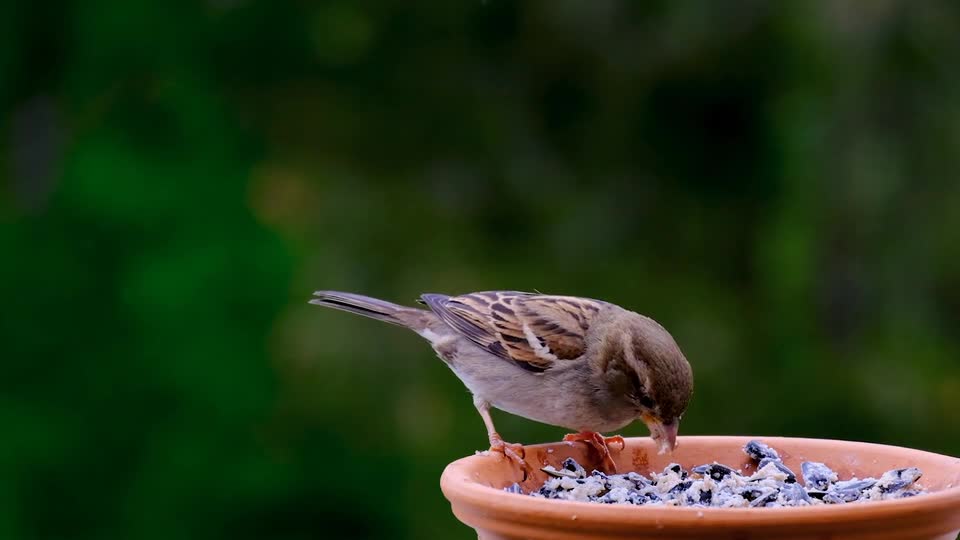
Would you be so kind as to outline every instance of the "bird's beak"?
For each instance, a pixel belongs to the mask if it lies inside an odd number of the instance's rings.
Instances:
[[[665,422],[650,415],[644,415],[642,419],[648,427],[653,439],[658,442],[660,454],[671,452],[676,448],[677,444],[676,440],[679,426],[679,421],[675,419],[670,422]]]

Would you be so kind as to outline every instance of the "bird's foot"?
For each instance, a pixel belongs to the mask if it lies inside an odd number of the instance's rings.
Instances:
[[[571,442],[585,442],[594,448],[600,456],[603,465],[607,472],[616,474],[617,470],[616,464],[612,458],[609,446],[613,442],[619,444],[621,452],[625,447],[625,441],[623,437],[619,435],[609,437],[605,437],[601,434],[596,432],[581,432],[568,434],[564,436],[563,440]]]
[[[490,446],[490,451],[501,453],[508,459],[516,465],[522,470],[524,479],[525,479],[530,469],[524,458],[525,452],[523,445],[514,443],[507,443],[495,432],[489,436]]]

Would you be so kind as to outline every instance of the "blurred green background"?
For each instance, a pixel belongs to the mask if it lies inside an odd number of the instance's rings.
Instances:
[[[418,337],[395,327],[306,305],[315,288],[355,291],[409,303],[421,292],[521,289],[603,298],[652,316],[672,331],[696,370],[696,393],[681,430],[686,434],[768,434],[867,440],[960,455],[960,69],[960,5],[953,1],[721,2],[542,1],[290,2],[235,0],[129,2],[90,0],[49,4],[19,0],[0,3],[0,297],[4,303],[0,326],[0,539],[309,539],[349,535],[358,538],[472,538],[474,533],[454,520],[437,484],[444,464],[486,446],[485,431],[465,389]],[[495,412],[500,431],[509,441],[555,441],[564,431]],[[625,433],[645,435],[640,423]]]

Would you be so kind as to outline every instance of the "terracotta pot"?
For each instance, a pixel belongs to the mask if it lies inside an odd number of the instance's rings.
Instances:
[[[680,438],[680,444],[672,455],[658,455],[654,444],[649,438],[628,438],[625,450],[614,455],[620,472],[635,471],[646,474],[677,461],[686,468],[715,461],[752,473],[756,469],[740,449],[749,439],[758,438],[778,450],[786,465],[799,473],[801,461],[823,461],[843,478],[877,476],[890,469],[915,465],[924,472],[919,484],[932,493],[907,499],[795,508],[751,508],[747,509],[644,507],[549,500],[504,492],[502,488],[520,480],[518,470],[497,454],[468,456],[449,465],[441,477],[441,487],[458,519],[477,530],[479,539],[661,539],[665,538],[758,539],[840,539],[955,540],[960,529],[960,459],[916,450],[865,443],[826,440],[772,437],[719,437],[696,436]],[[535,472],[521,484],[525,492],[539,488],[547,476],[538,469],[545,465],[559,466],[564,458],[573,457],[586,467],[600,467],[584,444],[556,443],[526,447],[526,459]]]

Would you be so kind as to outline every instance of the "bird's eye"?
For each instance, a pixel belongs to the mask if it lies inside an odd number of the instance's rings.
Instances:
[[[655,404],[653,399],[648,395],[644,386],[640,379],[639,375],[634,371],[631,370],[627,372],[632,386],[632,390],[630,393],[633,400],[646,409],[652,409]]]

